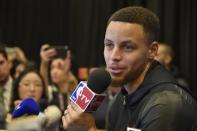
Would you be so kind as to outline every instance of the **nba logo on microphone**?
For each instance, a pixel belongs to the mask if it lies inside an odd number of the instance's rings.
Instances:
[[[76,104],[84,111],[90,103],[94,97],[95,96],[94,92],[93,92],[88,88],[86,83],[82,82],[80,82],[75,90],[72,94],[70,98],[72,102],[74,102]]]

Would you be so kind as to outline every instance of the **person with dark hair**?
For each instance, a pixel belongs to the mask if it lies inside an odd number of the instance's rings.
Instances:
[[[77,85],[77,80],[71,70],[71,52],[68,48],[64,50],[60,50],[48,44],[44,44],[41,48],[40,55],[41,58],[40,71],[47,85],[47,89],[49,93],[48,92],[49,100],[50,104],[56,105],[62,112],[63,113],[66,108],[68,103],[69,103],[69,98],[72,92],[73,92]],[[61,121],[60,130],[63,130],[63,127]]]
[[[48,105],[47,96],[45,91],[44,90],[46,89],[44,81],[42,77],[38,71],[32,68],[33,69],[28,69],[24,70],[14,82],[13,85],[13,91],[11,92],[15,92],[12,94],[12,98],[10,108],[10,112],[13,112],[14,109],[19,102],[26,98],[31,97],[36,101],[39,103],[40,103],[41,111],[45,111],[44,110]]]
[[[0,46],[0,101],[2,105],[4,105],[5,108],[7,112],[9,111],[9,107],[10,103],[11,93],[13,80],[10,74],[10,70],[11,64],[9,60],[8,61],[8,57],[4,46]]]
[[[173,62],[175,55],[174,57],[174,52],[171,46],[166,43],[159,42],[158,45],[159,49],[158,47],[157,57],[156,55],[156,60],[160,62],[175,78],[177,82],[180,86],[182,86],[186,88],[189,88],[189,85],[187,81],[184,77],[179,70],[177,66],[175,66]]]
[[[49,101],[54,104],[58,106],[62,111],[63,112],[67,106],[68,98],[72,92],[76,88],[77,84],[77,80],[75,76],[73,74],[71,70],[71,52],[68,48],[68,50],[66,50],[60,54],[60,52],[54,48],[49,48],[51,47],[47,44],[44,44],[41,48],[40,57],[41,55],[41,60],[40,71],[43,77],[44,77],[45,83],[47,83],[49,92],[50,99]]]
[[[42,77],[39,72],[35,69],[32,68],[26,69],[24,71],[20,73],[18,78],[14,81],[13,88],[13,93],[10,108],[10,113],[12,113],[17,105],[21,103],[24,99],[31,98],[36,102],[38,103],[40,110],[39,118],[43,117],[47,119],[41,119],[43,120],[39,123],[45,123],[42,125],[44,129],[49,130],[55,131],[58,130],[59,125],[59,121],[61,114],[60,110],[56,106],[52,105],[49,105],[46,92],[45,89],[46,89],[44,81]],[[11,114],[8,114],[7,119],[8,124],[10,124],[16,120],[17,122],[17,117],[16,119],[12,119]],[[23,119],[23,115],[21,118]]]
[[[172,75],[162,66],[155,59],[158,48],[158,43],[156,40],[160,25],[159,18],[154,13],[147,9],[142,7],[127,7],[116,11],[110,18],[106,30],[104,42],[104,54],[107,70],[110,74],[112,79],[112,85],[122,87],[121,91],[117,95],[114,99],[108,113],[106,121],[107,122],[106,131],[132,131],[136,130],[141,131],[189,131],[192,127],[192,125],[197,117],[197,105],[196,101],[192,96],[189,90],[184,89],[179,86],[178,85]],[[62,117],[64,128],[66,129],[80,118],[80,114],[85,114],[73,103],[68,106],[63,117]],[[95,128],[91,130],[97,130]],[[90,126],[95,127],[95,125]]]

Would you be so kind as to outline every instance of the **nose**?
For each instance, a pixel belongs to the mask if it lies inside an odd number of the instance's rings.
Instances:
[[[30,87],[30,91],[35,91],[35,87],[34,84],[31,84]]]
[[[113,51],[112,49],[111,57],[112,61],[120,61],[122,57],[122,53],[120,49],[118,47],[114,47]]]

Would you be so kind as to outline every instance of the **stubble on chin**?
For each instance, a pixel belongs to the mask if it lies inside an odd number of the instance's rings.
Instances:
[[[111,82],[110,86],[115,87],[121,87],[125,84],[124,80],[119,78],[118,80],[117,78],[115,79],[112,78],[112,82]]]

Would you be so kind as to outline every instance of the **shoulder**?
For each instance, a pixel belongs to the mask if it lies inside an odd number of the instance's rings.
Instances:
[[[158,104],[165,104],[163,105],[168,104],[173,104],[178,103],[183,100],[182,97],[183,97],[182,94],[181,95],[177,89],[177,91],[171,90],[159,90],[161,91],[154,92],[150,94],[150,97],[147,103]]]
[[[170,108],[180,108],[184,105],[191,104],[191,102],[195,102],[195,101],[189,93],[180,87],[176,85],[172,84],[166,84],[156,87],[156,89],[150,92],[147,97],[148,97],[147,104],[147,105],[151,105],[153,106],[157,105],[162,107],[162,106]]]
[[[168,116],[176,116],[176,115],[180,116],[185,114],[189,112],[190,113],[195,113],[195,109],[197,106],[196,102],[188,92],[179,87],[175,85],[176,86],[169,86],[165,88],[159,88],[155,90],[157,91],[153,91],[147,95],[147,97],[144,103],[143,104],[140,115],[142,116],[148,113],[151,115],[149,116],[153,115],[157,117],[165,117],[165,115]]]
[[[143,128],[149,128],[153,127],[156,129],[168,128],[171,129],[181,127],[186,128],[189,124],[187,123],[185,126],[180,124],[185,122],[193,123],[193,122],[197,115],[196,110],[196,101],[185,91],[179,87],[175,88],[171,87],[174,89],[164,89],[153,92],[149,94],[149,95],[141,107],[139,113],[138,119],[143,126]],[[171,126],[170,126],[173,122],[174,124],[175,125]]]

